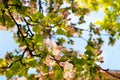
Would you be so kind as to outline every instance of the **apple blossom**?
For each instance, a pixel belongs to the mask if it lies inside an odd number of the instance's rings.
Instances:
[[[65,64],[65,62],[60,62],[59,65],[63,67]]]
[[[57,46],[56,43],[51,40],[52,39],[47,38],[45,39],[44,40],[44,44],[51,47],[56,47]]]
[[[74,72],[70,71],[67,71],[63,73],[64,75],[63,76],[64,78],[73,79],[74,75]]]
[[[51,59],[53,58],[49,55],[50,56],[47,56],[44,62],[47,66],[54,66],[55,62],[55,61]]]
[[[99,56],[99,60],[102,64],[104,62],[103,57],[102,55],[100,58]]]
[[[73,70],[73,64],[72,64],[67,61],[66,63],[65,61],[64,70],[64,71],[69,70],[69,71]]]

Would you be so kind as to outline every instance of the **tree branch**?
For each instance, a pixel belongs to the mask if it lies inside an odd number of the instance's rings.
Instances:
[[[23,58],[25,53],[27,50],[27,48],[26,48],[23,53],[21,57],[18,59],[14,61],[9,65],[1,67],[2,68],[8,68],[12,67],[13,64],[19,61],[21,61],[19,62],[23,65],[26,65],[22,62],[22,58]]]
[[[39,12],[42,12],[43,14],[43,9],[41,0],[38,1],[39,8]]]
[[[99,70],[101,70],[105,72],[111,76],[116,78],[119,79],[120,79],[120,77],[113,74],[109,72],[109,69],[104,69],[99,66],[97,66],[95,67]]]

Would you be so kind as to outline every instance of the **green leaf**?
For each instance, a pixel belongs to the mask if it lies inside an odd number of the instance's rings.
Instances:
[[[87,50],[86,49],[85,54],[89,55],[89,57],[94,56],[94,54],[91,50]]]
[[[88,45],[84,48],[87,50],[94,51],[94,47],[93,49],[92,47]]]
[[[31,74],[28,76],[28,80],[37,80],[35,78],[35,74]]]
[[[15,75],[16,71],[11,70],[7,70],[5,73],[6,77],[9,79],[10,79]]]
[[[70,57],[62,56],[60,60],[60,61],[64,61],[63,62],[68,60]]]
[[[16,60],[20,59],[22,55],[18,55],[20,56],[16,56],[15,55],[14,60]]]
[[[33,59],[35,60],[30,61],[27,63],[30,67],[34,68],[34,67],[38,66],[37,60]]]
[[[33,30],[35,33],[39,33],[40,31],[40,26],[35,26],[34,25]]]
[[[48,15],[49,17],[55,19],[53,18],[57,18],[57,15],[55,13],[51,13]]]
[[[38,45],[41,45],[43,42],[43,36],[39,34],[36,34],[33,38],[35,42],[37,42]]]
[[[19,68],[20,70],[21,64],[20,62],[17,62],[13,64],[10,69],[13,70],[17,70],[18,72]]]
[[[30,2],[36,2],[36,0],[30,0]]]
[[[32,58],[28,58],[27,57],[26,62],[29,62],[34,60],[33,56]]]
[[[21,12],[21,16],[24,16],[25,13],[28,8],[29,7],[18,5],[20,6],[15,6],[17,7],[21,7],[17,10]]]
[[[81,59],[76,58],[78,57],[73,57],[71,61],[73,61],[74,64],[81,64],[85,62]]]
[[[58,80],[62,80],[63,78],[62,73],[62,69],[58,66],[60,65],[55,65],[54,68],[54,74],[56,79]]]
[[[58,28],[56,32],[58,34],[62,35],[66,35],[65,29],[64,31],[62,28]]]
[[[80,71],[84,70],[82,66],[83,65],[77,64],[74,66],[76,67],[76,71]]]
[[[65,41],[65,39],[63,38],[58,38],[57,41],[57,45],[62,45]]]
[[[4,66],[5,64],[6,66],[6,61],[4,59],[0,58],[0,67]]]
[[[43,73],[47,73],[49,71],[49,67],[47,65],[43,64],[41,67],[41,69]]]
[[[25,76],[29,75],[26,73],[28,72],[28,68],[24,67],[22,69],[21,67],[17,73],[19,77]]]
[[[32,15],[31,16],[31,17],[34,22],[38,22],[42,19],[44,18],[43,14],[39,12],[36,13]]]

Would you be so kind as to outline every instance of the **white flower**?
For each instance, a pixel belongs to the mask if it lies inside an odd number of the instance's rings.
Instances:
[[[47,56],[45,61],[43,62],[48,66],[54,66],[55,62],[54,59],[53,61],[51,56]]]
[[[70,71],[73,70],[73,65],[71,63],[67,62],[65,62],[64,69],[65,71],[68,70]]]
[[[69,71],[67,71],[65,72],[63,77],[66,78],[73,78],[74,77],[74,73]]]
[[[56,43],[50,39],[49,38],[45,38],[47,39],[44,39],[44,44],[48,47],[48,51],[51,52],[52,52],[53,55],[57,56],[60,52],[60,51]]]
[[[65,62],[60,62],[59,65],[63,67],[65,64]]]
[[[64,78],[71,79],[74,77],[74,72],[75,72],[73,68],[73,65],[67,61],[65,62],[61,62],[59,63],[61,67],[62,65],[64,67],[64,71],[63,76]]]
[[[60,50],[58,49],[56,48],[58,47],[54,47],[52,50],[52,54],[56,56],[59,54],[60,54]]]
[[[44,39],[44,44],[46,44],[48,46],[52,47],[56,47],[57,45],[55,42],[48,38]]]

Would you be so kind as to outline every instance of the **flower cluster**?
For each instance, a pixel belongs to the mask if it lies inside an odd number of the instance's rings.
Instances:
[[[62,65],[63,69],[64,67],[63,76],[65,79],[69,79],[70,80],[74,78],[74,73],[75,71],[73,67],[73,64],[72,64],[67,61],[65,62],[61,62],[59,63],[61,67]]]

